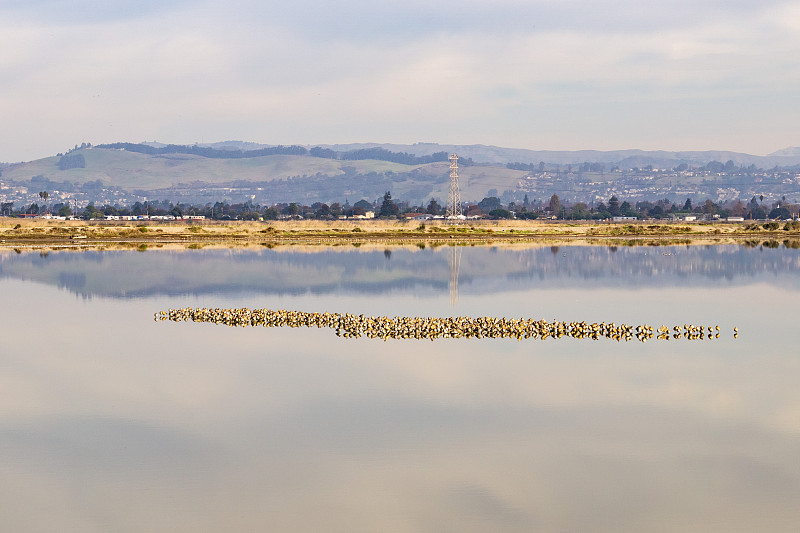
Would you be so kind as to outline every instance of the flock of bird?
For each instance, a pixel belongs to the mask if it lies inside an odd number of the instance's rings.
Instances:
[[[338,337],[353,338],[366,337],[386,340],[391,339],[490,338],[542,339],[566,337],[595,340],[606,338],[621,341],[638,340],[642,342],[655,338],[661,340],[677,339],[698,340],[720,338],[720,327],[688,325],[670,327],[662,326],[656,329],[648,325],[633,325],[609,323],[570,322],[486,317],[380,317],[362,315],[261,309],[182,308],[156,312],[155,321],[183,321],[208,322],[236,327],[256,326],[269,327],[312,327],[334,329]],[[738,338],[738,328],[734,328],[734,338]]]

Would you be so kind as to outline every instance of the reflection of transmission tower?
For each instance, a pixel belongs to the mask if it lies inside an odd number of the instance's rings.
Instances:
[[[450,269],[450,298],[451,306],[453,306],[457,303],[458,297],[458,282],[461,254],[461,247],[457,246],[451,246],[448,257],[448,261]]]
[[[446,209],[446,221],[449,223],[457,223],[460,219],[462,215],[460,193],[458,181],[458,158],[456,154],[452,154],[450,157],[450,182],[448,199]]]

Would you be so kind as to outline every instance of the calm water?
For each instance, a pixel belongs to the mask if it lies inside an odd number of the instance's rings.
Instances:
[[[611,531],[796,531],[800,519],[800,358],[797,304],[800,291],[800,251],[782,247],[659,247],[463,248],[458,259],[451,248],[345,248],[314,249],[67,252],[0,251],[0,521],[5,531],[114,532],[324,531],[328,532]],[[243,328],[153,321],[153,312],[183,306],[274,308],[414,316],[483,315],[660,325],[721,325],[722,338],[702,341],[472,340],[403,341],[337,338],[330,330]]]

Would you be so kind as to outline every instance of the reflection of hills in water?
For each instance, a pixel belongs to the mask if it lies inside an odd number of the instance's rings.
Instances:
[[[286,294],[346,292],[379,293],[390,291],[446,293],[451,280],[448,258],[449,248],[413,250],[402,248],[387,250],[320,250],[312,253],[268,250],[231,250],[149,251],[145,253],[122,251],[53,252],[41,255],[37,252],[16,254],[12,252],[0,253],[0,277],[33,281],[59,286],[79,295],[117,297],[248,292],[264,294]],[[742,246],[686,246],[613,248],[593,246],[569,246],[560,248],[523,248],[465,247],[462,251],[458,281],[460,293],[475,294],[533,288],[641,288],[653,286],[682,286],[722,287],[762,282],[793,290],[800,290],[800,250],[747,248]]]

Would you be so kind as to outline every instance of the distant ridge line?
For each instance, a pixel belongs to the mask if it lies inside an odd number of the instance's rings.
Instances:
[[[428,142],[420,142],[409,144],[364,142],[360,143],[304,145],[309,150],[320,149],[343,153],[379,149],[394,153],[401,153],[420,158],[441,153],[459,153],[460,164],[478,164],[505,165],[509,163],[537,164],[541,161],[549,164],[573,165],[588,162],[635,166],[653,165],[659,168],[670,168],[682,164],[702,166],[714,161],[725,163],[729,160],[740,166],[756,165],[761,168],[782,167],[800,165],[800,147],[788,147],[766,155],[756,155],[726,150],[680,151],[631,149],[615,150],[539,150],[520,148],[510,148],[480,144],[443,144]],[[266,145],[242,141],[223,141],[196,145],[221,150],[241,150],[248,152],[256,149],[277,148],[282,145]],[[159,143],[142,143],[163,146]]]
[[[237,159],[261,157],[274,155],[307,156],[341,160],[372,160],[387,161],[410,165],[419,165],[437,162],[447,161],[449,154],[444,151],[418,156],[404,152],[393,152],[379,147],[359,148],[346,151],[338,151],[327,148],[317,147],[307,148],[303,146],[295,145],[286,146],[282,145],[261,147],[244,150],[229,146],[221,148],[199,144],[189,145],[177,145],[173,144],[163,145],[156,143],[135,143],[121,142],[98,145],[94,148],[122,150],[149,155],[187,154],[216,159]]]
[[[649,164],[659,167],[673,167],[682,163],[701,166],[713,161],[726,162],[731,159],[735,164],[747,166],[752,164],[764,168],[779,166],[791,166],[800,164],[800,148],[786,148],[765,156],[754,155],[739,152],[719,150],[691,151],[646,150],[634,149],[602,151],[598,150],[536,150],[476,144],[472,145],[426,143],[405,144],[355,143],[349,144],[319,145],[322,147],[337,150],[348,150],[367,147],[379,147],[389,150],[409,152],[419,156],[438,151],[443,151],[470,158],[477,164],[537,163],[542,161],[548,164],[581,164],[585,162],[595,162],[622,165],[629,162],[634,166],[645,166]]]

